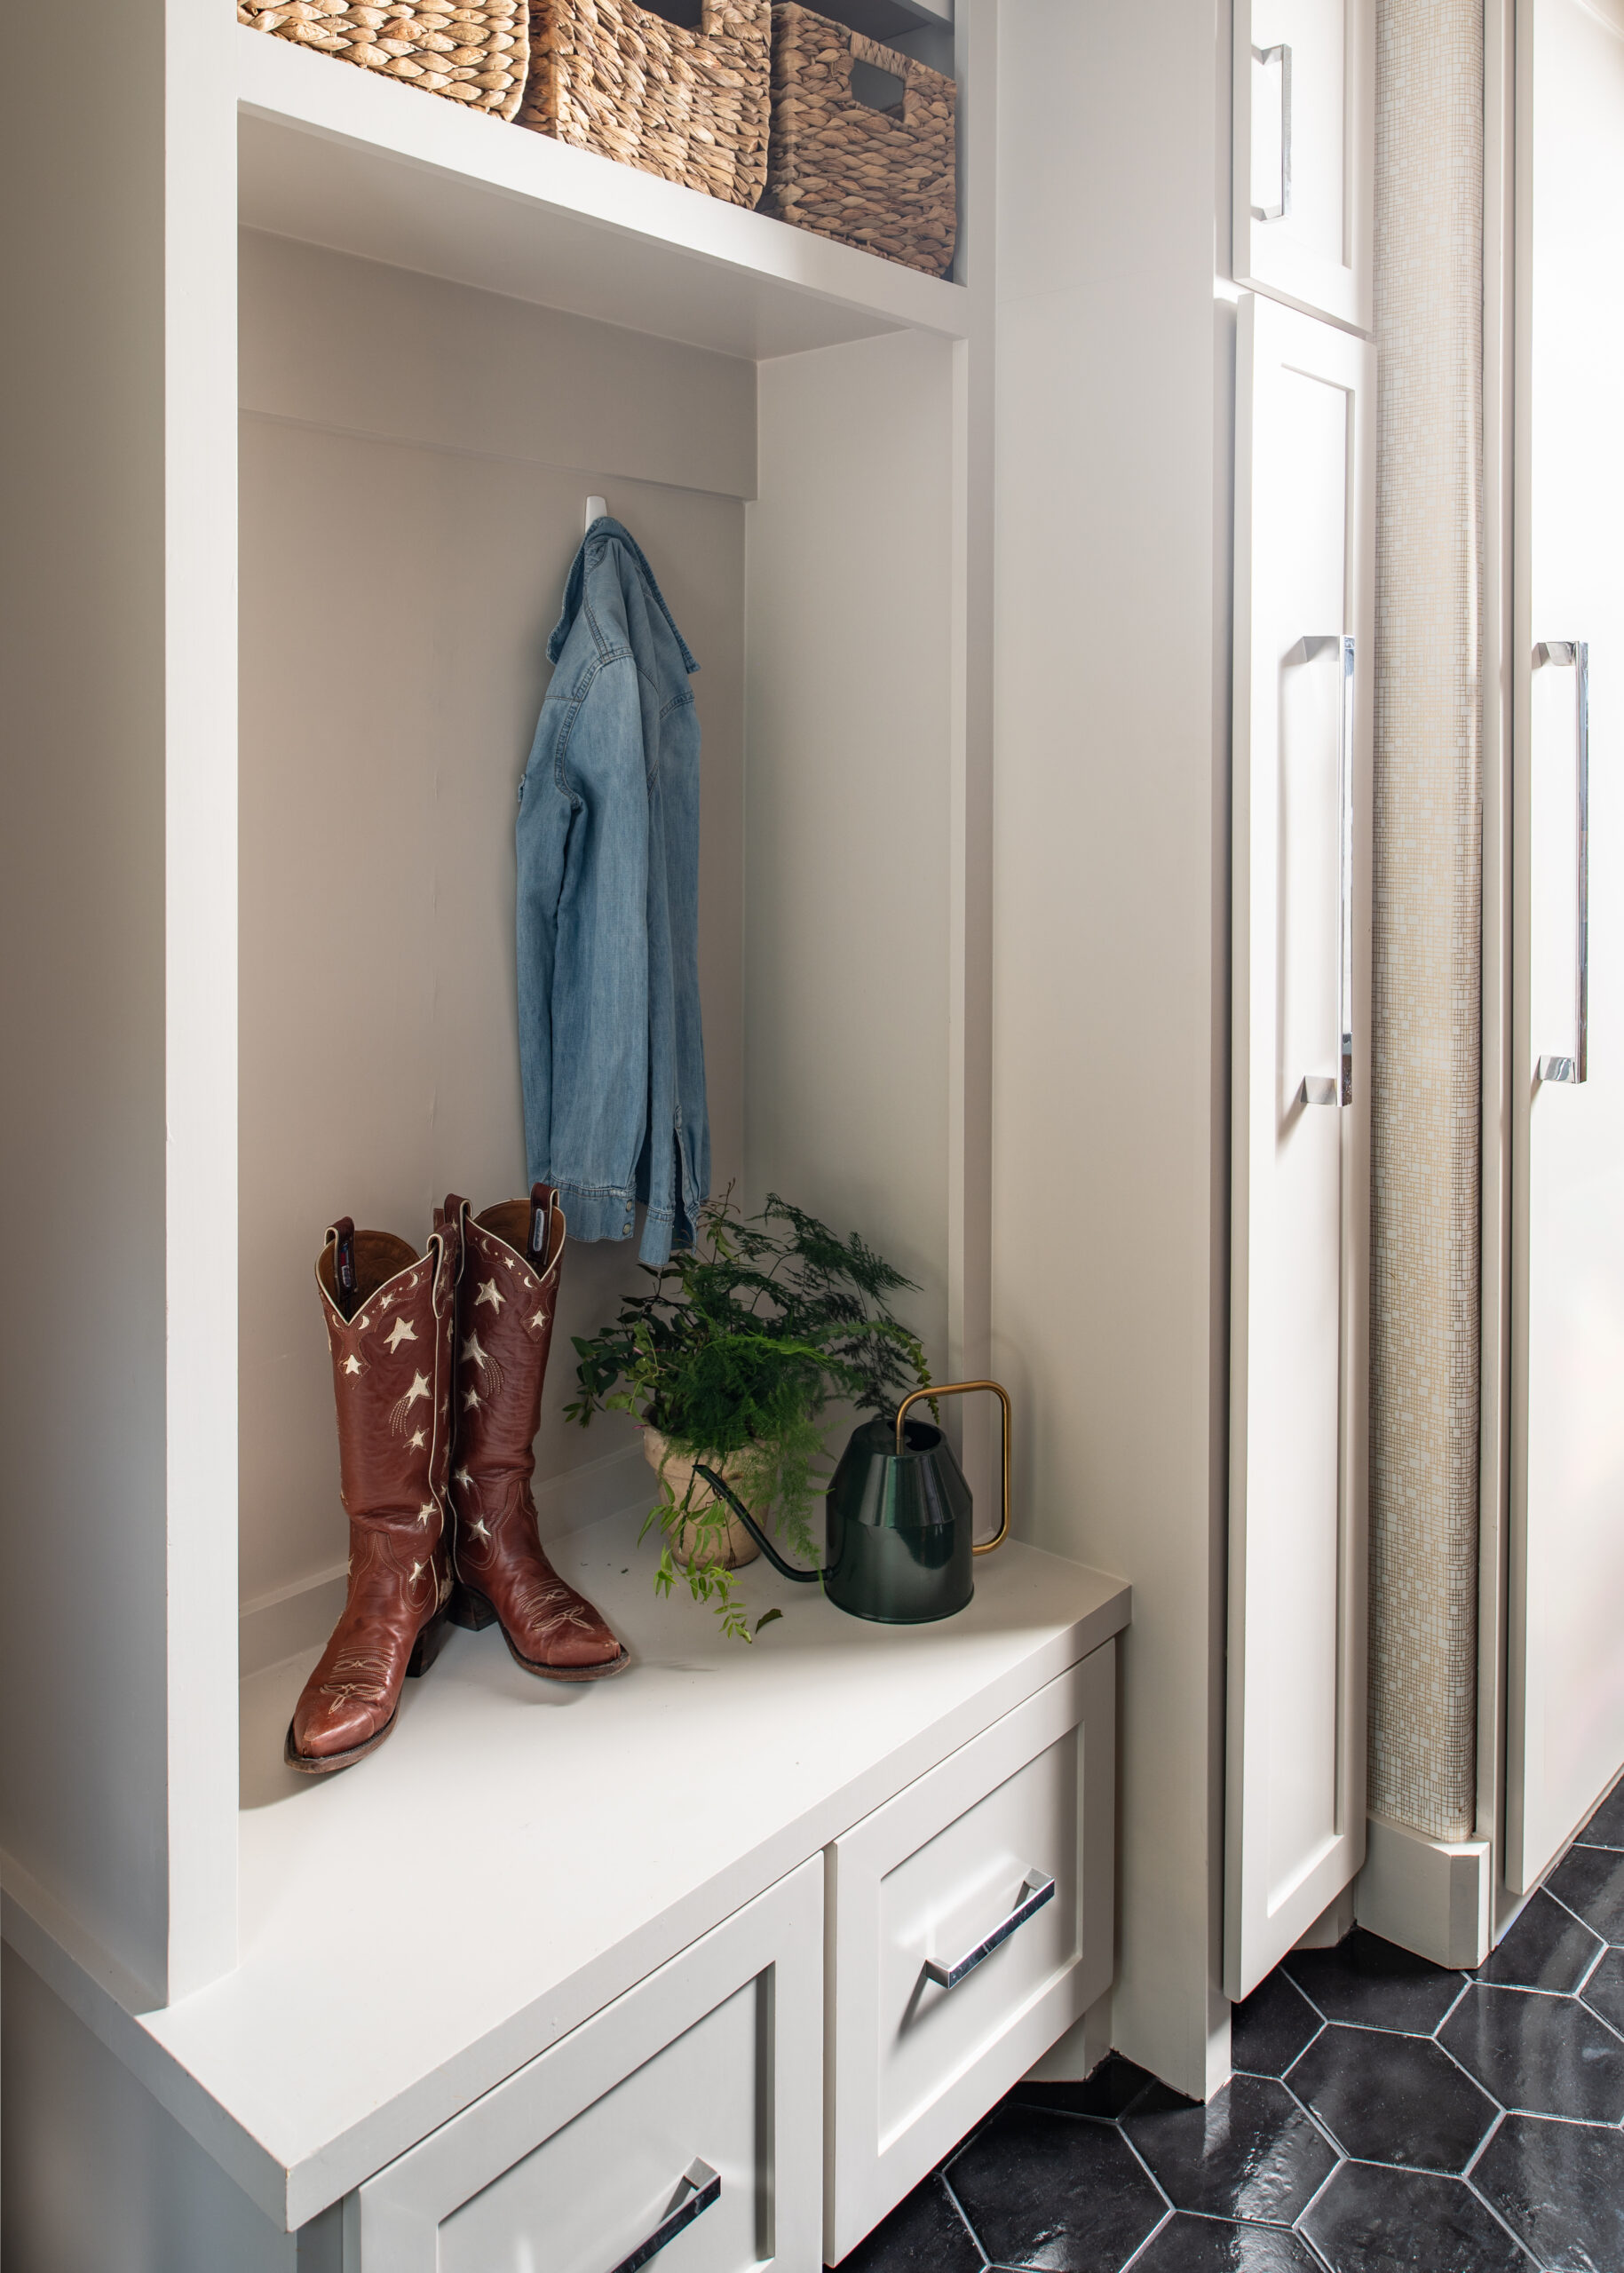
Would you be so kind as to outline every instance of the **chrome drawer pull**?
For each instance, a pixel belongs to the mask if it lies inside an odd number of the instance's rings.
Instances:
[[[1254,45],[1251,51],[1254,64],[1265,69],[1277,65],[1280,74],[1280,122],[1278,202],[1269,205],[1251,204],[1251,218],[1265,222],[1282,219],[1291,212],[1292,161],[1291,150],[1292,51],[1288,44],[1279,44],[1263,50]]]
[[[1533,665],[1573,669],[1575,674],[1576,905],[1575,982],[1576,1055],[1541,1055],[1537,1068],[1540,1081],[1581,1085],[1588,1078],[1588,800],[1589,780],[1588,651],[1585,641],[1541,642],[1533,651]]]
[[[1053,1897],[1057,1889],[1053,1877],[1041,1872],[1028,1872],[1017,1905],[990,1935],[949,1968],[928,1959],[923,1970],[928,1979],[939,1985],[951,1990],[963,1979]]]
[[[1340,1058],[1337,1076],[1303,1076],[1295,1100],[1305,1106],[1341,1106],[1351,1104],[1353,1096],[1353,901],[1355,638],[1340,634],[1304,637],[1300,651],[1308,661],[1328,649],[1336,656],[1339,684],[1338,741],[1338,1022],[1340,1029]]]
[[[694,2158],[680,2183],[690,2191],[650,2235],[614,2269],[614,2273],[636,2273],[718,2199],[721,2189],[720,2175],[701,2159]]]

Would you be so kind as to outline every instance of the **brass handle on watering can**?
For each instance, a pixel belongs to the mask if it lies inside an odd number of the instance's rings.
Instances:
[[[1000,1383],[988,1380],[931,1386],[911,1392],[899,1406],[896,1425],[896,1442],[898,1456],[905,1454],[904,1418],[910,1406],[918,1401],[978,1391],[990,1391],[1000,1399],[1002,1413],[1002,1520],[998,1532],[991,1540],[974,1544],[973,1552],[978,1556],[993,1552],[1008,1537],[1010,1517],[1010,1470],[1012,1420],[1010,1398]]]

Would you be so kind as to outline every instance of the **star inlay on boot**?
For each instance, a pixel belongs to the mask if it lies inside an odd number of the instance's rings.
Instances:
[[[617,1674],[629,1663],[629,1655],[590,1604],[554,1571],[540,1543],[532,1487],[534,1452],[566,1237],[566,1221],[551,1187],[537,1184],[529,1199],[500,1203],[471,1218],[467,1201],[448,1196],[442,1221],[458,1227],[463,1246],[453,1419],[456,1440],[450,1489],[455,1520],[456,1587],[449,1610],[454,1623],[477,1628],[499,1621],[511,1656],[528,1672],[551,1679],[582,1683]]]

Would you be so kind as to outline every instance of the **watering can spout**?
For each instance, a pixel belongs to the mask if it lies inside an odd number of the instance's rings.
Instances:
[[[780,1553],[761,1525],[719,1473],[696,1461],[693,1471],[737,1516],[776,1570],[784,1577],[799,1583],[815,1583],[827,1575],[820,1567],[803,1570],[792,1564]]]

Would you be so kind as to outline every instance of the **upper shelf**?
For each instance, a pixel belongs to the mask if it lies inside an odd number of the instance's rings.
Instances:
[[[748,359],[761,360],[900,329],[967,337],[972,296],[964,289],[448,102],[246,27],[236,28],[241,221],[260,229]]]

